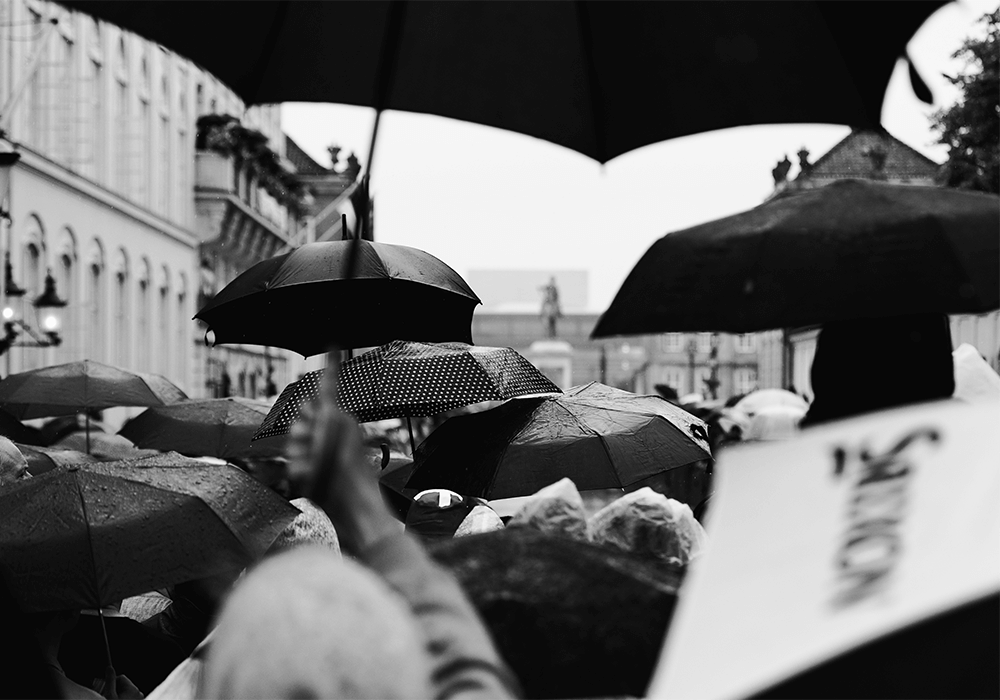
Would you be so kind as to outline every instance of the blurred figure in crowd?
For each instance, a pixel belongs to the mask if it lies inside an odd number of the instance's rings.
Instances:
[[[276,556],[247,574],[225,605],[213,637],[201,683],[202,697],[352,697],[508,698],[517,696],[517,683],[498,654],[475,611],[454,578],[431,561],[419,543],[403,532],[382,501],[376,478],[364,456],[358,423],[336,409],[335,390],[326,378],[317,405],[305,408],[302,419],[293,426],[289,444],[290,475],[301,491],[325,511],[335,526],[342,548],[354,561],[320,548],[296,549]]]
[[[906,404],[950,398],[955,390],[954,366],[949,321],[944,314],[919,314],[905,316],[837,321],[824,324],[818,336],[811,374],[814,398],[802,423],[803,427]]]

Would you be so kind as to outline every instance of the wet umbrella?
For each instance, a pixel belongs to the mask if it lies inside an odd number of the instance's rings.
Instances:
[[[942,2],[868,2],[864,3],[727,1],[723,2],[287,2],[198,2],[196,22],[169,2],[67,1],[68,7],[96,15],[164,45],[189,58],[230,86],[248,103],[303,101],[342,103],[437,115],[520,132],[570,148],[602,162],[641,146],[681,136],[737,126],[772,123],[834,123],[876,127],[888,81],[911,36]],[[916,77],[914,88],[929,102],[925,85]],[[331,42],[330,27],[349,27]]]
[[[31,444],[41,444],[45,441],[41,430],[26,425],[6,411],[0,408],[0,435],[6,437],[12,441]]]
[[[931,313],[976,313],[997,309],[1000,297],[1000,196],[952,189],[842,180],[819,188],[781,196],[748,211],[664,236],[638,262],[593,330],[593,337],[673,331],[713,331],[742,332],[823,323],[837,320]]]
[[[271,409],[266,402],[238,397],[228,397],[218,399],[188,400],[161,407],[151,407],[127,423],[117,434],[130,440],[140,447],[166,451],[170,450],[193,456],[208,456],[228,460],[280,457],[284,455],[284,440],[278,439],[251,442],[251,438]]]
[[[51,366],[10,375],[0,381],[0,406],[19,419],[25,419],[66,415],[121,406],[155,406],[169,404],[187,398],[182,390],[160,375],[129,371],[90,360],[84,360],[66,364]],[[87,433],[89,437],[89,413]]]
[[[711,457],[705,423],[659,396],[642,396],[592,382],[555,397],[517,399],[481,413],[450,418],[418,446],[414,459],[415,468],[405,487],[412,489],[447,488],[465,495],[496,499],[526,495],[568,476],[580,490],[622,488],[659,473]]]
[[[28,472],[34,477],[50,471],[60,466],[84,463],[92,463],[100,461],[96,456],[72,449],[65,449],[53,447],[41,447],[18,443],[14,443],[25,457],[28,463]]]
[[[75,432],[65,437],[51,447],[84,452],[93,456],[100,461],[113,461],[129,459],[137,459],[156,454],[157,450],[148,450],[139,448],[129,440],[121,436],[102,432]]]
[[[735,404],[731,409],[751,418],[764,408],[775,406],[786,406],[799,409],[804,413],[808,410],[809,404],[800,396],[790,391],[776,388],[756,390],[748,394]]]
[[[0,566],[23,611],[99,608],[133,595],[242,566],[263,555],[278,534],[298,513],[295,507],[235,467],[207,464],[171,453],[135,460],[62,466],[34,478],[19,481],[0,489]]]
[[[452,341],[471,342],[471,318],[479,299],[458,273],[435,257],[415,248],[360,240],[312,243],[254,265],[227,285],[195,316],[207,324],[217,343],[244,343],[286,348],[308,357],[326,351],[333,342],[342,348],[374,347],[399,338],[422,341]]]
[[[792,440],[724,451],[717,467],[717,486],[707,524],[711,545],[689,575],[647,697],[870,697],[997,697],[1000,681],[1000,529],[997,406],[947,400],[886,411],[809,428]]]
[[[342,408],[361,422],[405,417],[438,415],[452,409],[486,401],[501,401],[526,394],[560,393],[560,389],[521,355],[510,348],[472,346],[465,343],[426,343],[394,341],[345,362],[342,366],[337,398]],[[285,389],[275,402],[253,439],[287,433],[300,414],[302,406],[319,395],[319,383],[325,371],[321,369],[308,373]]]

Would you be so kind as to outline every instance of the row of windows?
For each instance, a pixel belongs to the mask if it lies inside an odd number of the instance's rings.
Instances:
[[[694,384],[692,388],[692,374],[690,369],[678,367],[663,367],[658,370],[659,383],[665,384],[673,388],[681,395],[691,392],[705,394],[707,390],[707,382],[711,377],[711,369],[704,366],[694,368]],[[732,378],[732,389],[724,393],[732,396],[746,394],[756,389],[758,383],[757,370],[753,368],[742,367],[733,369]]]
[[[701,332],[696,334],[672,333],[662,334],[659,339],[660,351],[669,353],[686,352],[688,348],[689,338],[693,338],[695,342],[695,347],[698,352],[707,353],[711,351],[714,333]],[[756,347],[756,338],[754,333],[747,333],[734,335],[734,348],[736,352],[743,353],[755,352]]]
[[[58,363],[87,358],[136,370],[162,374],[181,386],[187,385],[192,325],[186,273],[174,273],[166,264],[155,271],[145,257],[133,269],[128,252],[120,248],[110,269],[105,259],[103,243],[96,237],[89,243],[87,259],[81,262],[77,253],[75,237],[68,228],[60,233],[60,244],[51,256],[51,269],[59,296],[68,303],[63,312],[62,343],[48,358],[36,348],[21,348],[17,358],[20,369],[40,367],[51,361]],[[32,216],[22,245],[21,266],[14,268],[14,279],[28,291],[20,300],[20,311],[31,324],[31,300],[42,292],[46,270],[46,247],[39,217]]]
[[[190,226],[193,208],[195,122],[198,115],[209,113],[244,114],[244,106],[233,93],[189,62],[147,41],[81,14],[69,12],[51,3],[32,0],[14,2],[11,26],[0,27],[0,43],[5,45],[1,63],[12,62],[12,84],[27,79],[27,89],[15,108],[17,127],[11,136],[81,175],[182,226]],[[258,122],[276,144],[281,138],[275,109],[254,108],[246,116],[250,122]],[[55,28],[49,21],[52,16],[60,19]]]

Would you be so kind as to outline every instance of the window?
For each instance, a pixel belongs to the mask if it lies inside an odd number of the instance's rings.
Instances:
[[[739,353],[750,353],[755,351],[756,347],[756,336],[752,333],[746,333],[735,336],[735,350]]]
[[[25,139],[27,143],[40,150],[45,148],[44,139],[47,129],[47,121],[48,113],[46,107],[44,89],[45,78],[43,68],[39,67],[30,78],[27,97],[27,114]],[[33,8],[29,8],[29,13],[31,25],[30,34],[32,38],[29,55],[34,55],[48,30],[43,20],[42,15]]]
[[[116,274],[115,301],[114,335],[116,355],[115,362],[122,367],[129,367],[130,354],[131,335],[129,331],[129,277],[127,269],[123,266]]]
[[[698,334],[697,339],[697,345],[699,352],[710,352],[712,345],[712,333],[707,333],[703,332]]]
[[[68,254],[62,254],[59,258],[54,274],[58,294],[67,304],[64,310],[63,319],[63,326],[61,330],[62,343],[56,350],[57,363],[69,362],[77,357],[78,332],[73,311],[76,307],[74,303],[75,279],[75,271],[72,257]]]
[[[136,185],[135,200],[147,207],[151,206],[149,181],[151,161],[143,156],[146,149],[150,148],[151,112],[149,98],[140,96],[139,109],[138,137],[133,145],[132,164],[135,175],[134,180]]]
[[[154,348],[150,325],[150,283],[148,278],[143,278],[138,281],[138,296],[136,312],[137,334],[139,349],[136,365],[141,371],[152,371],[153,361],[152,355]]]
[[[164,216],[170,219],[172,194],[172,169],[171,130],[169,118],[161,115],[159,140],[160,150],[159,158],[160,164],[159,182],[156,189],[158,201],[157,205],[158,211]]]
[[[104,361],[105,325],[104,308],[105,310],[103,267],[99,262],[90,264],[87,289],[87,303],[89,326],[89,340],[87,350],[87,358],[99,361]]]
[[[733,391],[734,395],[740,395],[749,393],[756,389],[757,379],[757,371],[752,368],[737,368],[734,372],[734,384]]]
[[[179,276],[178,285],[178,291],[176,299],[177,309],[175,316],[175,321],[177,325],[177,331],[173,340],[174,354],[176,358],[175,383],[185,384],[187,380],[188,354],[191,350],[190,345],[190,317],[187,307],[187,279],[183,273]]]
[[[661,369],[659,374],[660,380],[658,383],[666,384],[675,390],[679,396],[687,393],[687,370],[681,367],[666,367]]]
[[[170,329],[170,310],[169,306],[170,290],[166,275],[159,291],[159,307],[157,316],[159,324],[157,342],[157,346],[159,350],[156,371],[165,376],[170,376],[172,369],[170,365],[172,340]]]
[[[115,185],[120,194],[128,196],[130,187],[130,177],[129,170],[132,145],[132,135],[134,131],[134,126],[130,119],[128,83],[120,79],[116,83],[116,100],[115,105],[117,112],[115,116],[116,142]]]
[[[105,177],[102,155],[104,151],[104,106],[103,67],[100,62],[93,60],[88,60],[88,74],[82,82],[80,87],[84,97],[84,103],[86,126],[86,143],[81,144],[86,151],[83,155],[85,165],[83,170],[102,183]]]
[[[34,243],[30,243],[25,246],[24,253],[25,289],[28,289],[28,298],[35,298],[43,292],[42,286],[41,261],[41,257],[39,247]]]
[[[54,94],[49,106],[53,113],[52,136],[52,146],[54,159],[70,166],[75,165],[76,155],[74,151],[77,144],[77,136],[74,92],[76,84],[73,68],[74,44],[69,38],[62,37],[57,49],[57,62],[51,66],[51,89]]]
[[[684,336],[680,333],[668,333],[660,336],[660,346],[662,351],[671,353],[682,352],[684,349]]]

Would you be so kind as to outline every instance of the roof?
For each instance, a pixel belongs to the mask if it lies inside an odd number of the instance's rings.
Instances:
[[[938,164],[885,131],[862,129],[853,131],[812,164],[807,173],[799,172],[794,181],[854,178],[898,180],[933,179],[939,168]],[[886,155],[881,168],[877,167],[871,153],[880,151]]]
[[[317,162],[310,156],[290,137],[286,133],[285,137],[286,149],[285,157],[294,165],[297,174],[302,175],[322,175],[331,174],[332,170],[324,167]]]

